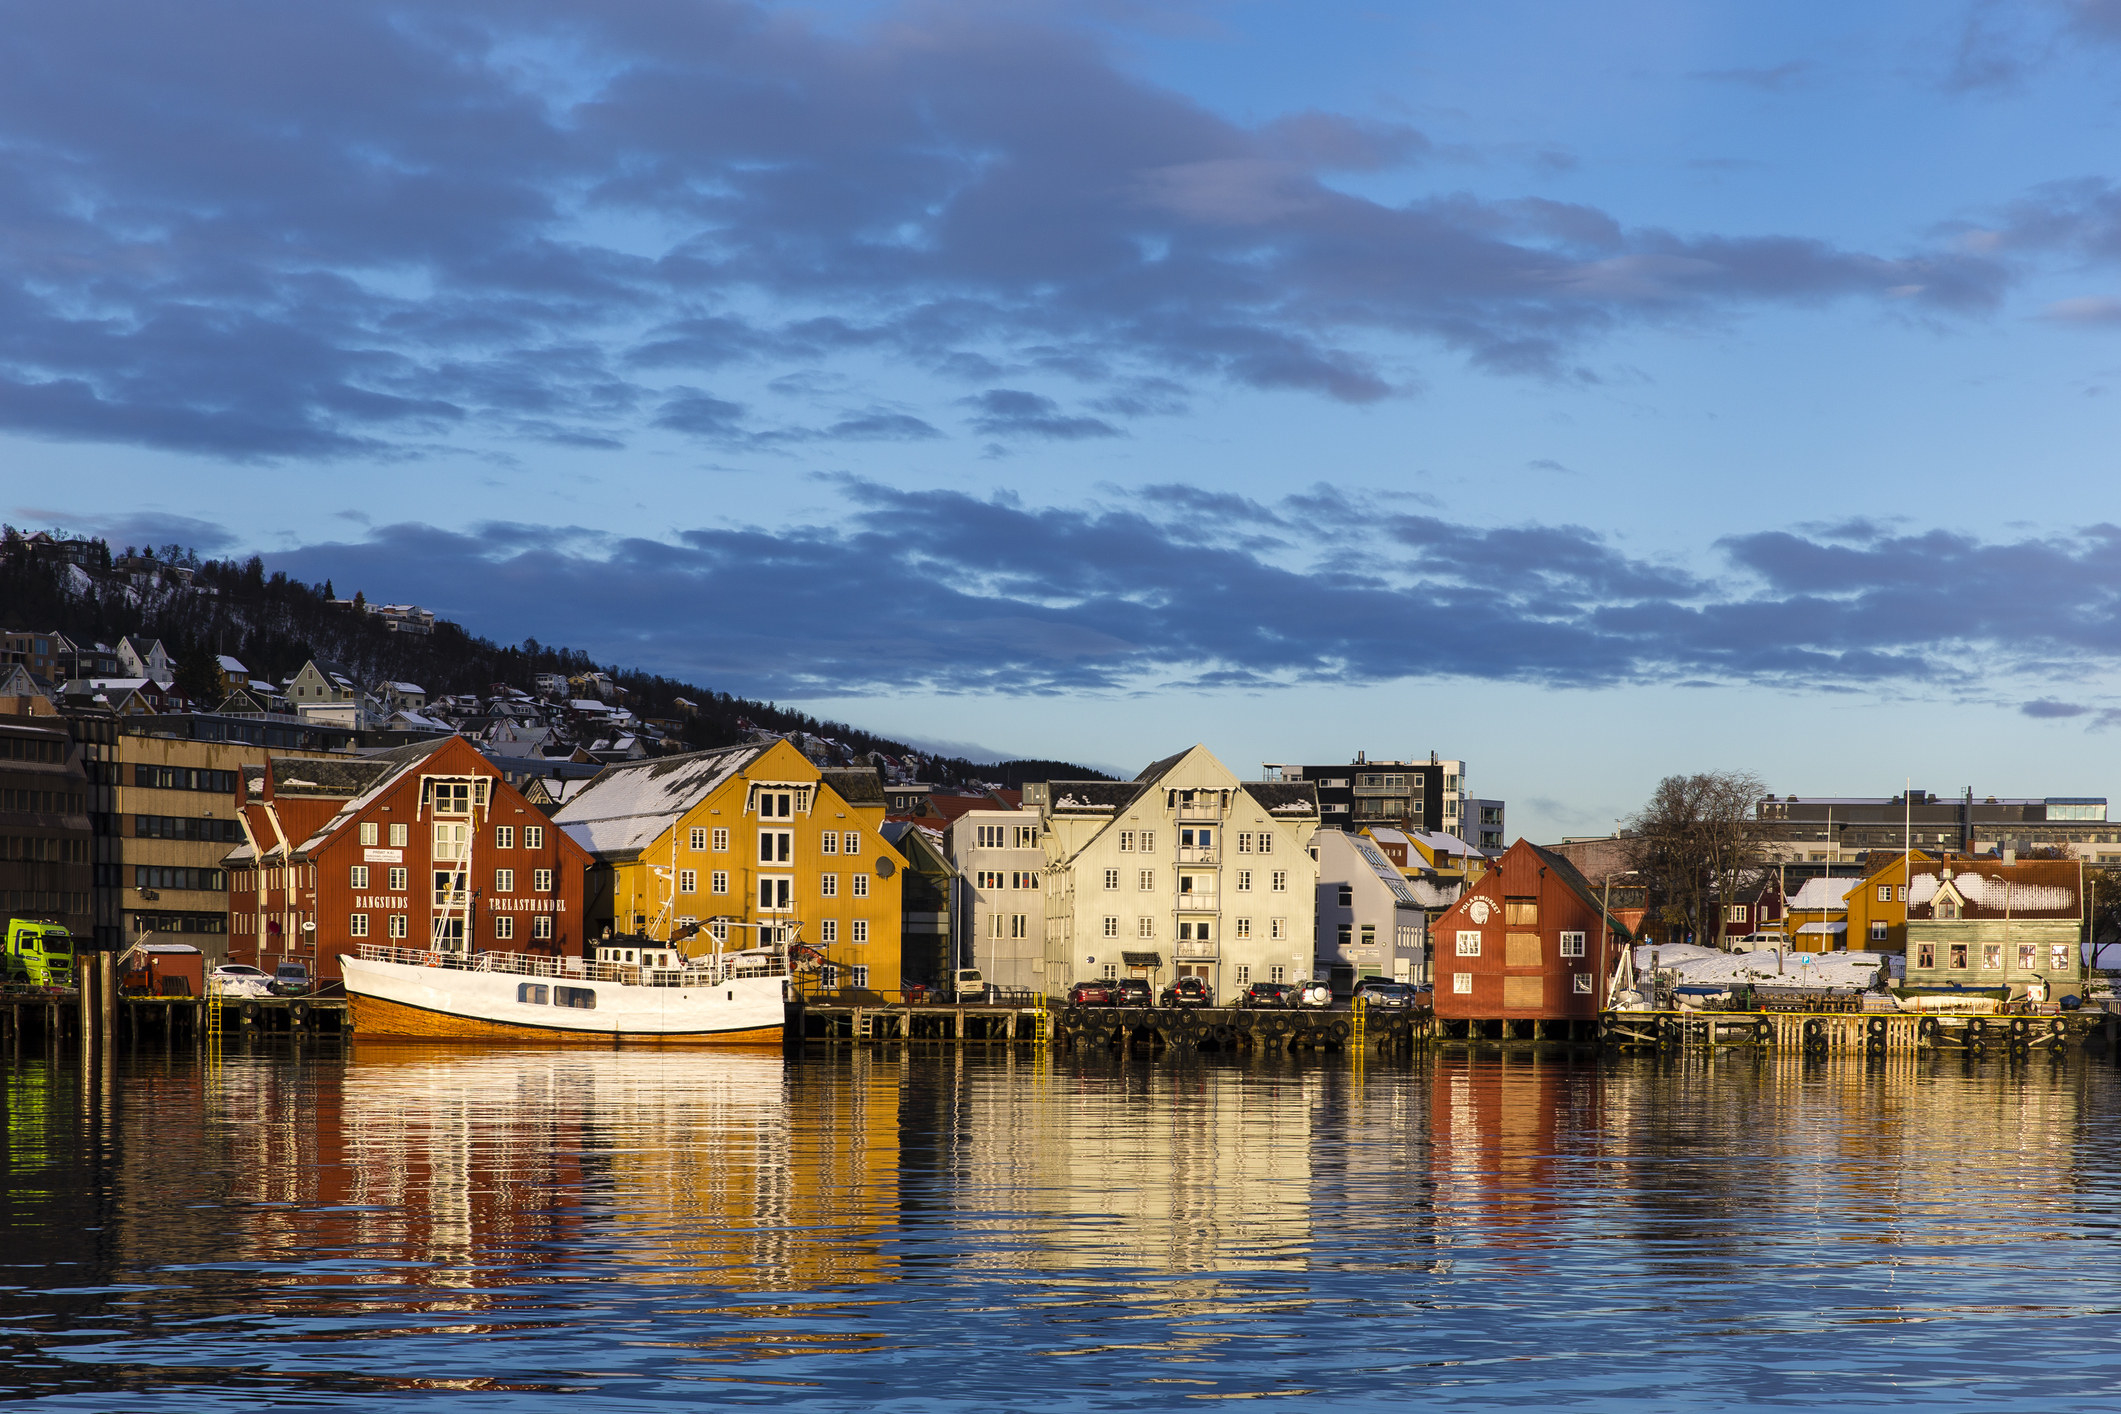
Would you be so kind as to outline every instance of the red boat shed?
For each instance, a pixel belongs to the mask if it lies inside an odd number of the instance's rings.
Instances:
[[[1596,891],[1567,859],[1521,839],[1432,926],[1434,1009],[1445,1035],[1469,1039],[1592,1039],[1620,950],[1628,944],[1628,930],[1602,908]]]

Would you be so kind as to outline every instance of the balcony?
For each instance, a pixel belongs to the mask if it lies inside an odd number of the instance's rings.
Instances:
[[[1212,889],[1202,890],[1197,888],[1193,890],[1182,890],[1177,895],[1176,909],[1181,913],[1219,912],[1219,891]]]
[[[1192,960],[1216,960],[1219,956],[1219,943],[1213,940],[1199,941],[1181,940],[1175,944],[1175,958]]]
[[[1199,847],[1180,846],[1178,853],[1178,862],[1182,864],[1204,864],[1211,865],[1219,863],[1220,850],[1217,846]]]

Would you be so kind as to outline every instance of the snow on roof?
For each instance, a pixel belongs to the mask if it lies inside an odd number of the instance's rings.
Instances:
[[[1837,934],[1846,933],[1848,926],[1846,921],[1833,921],[1831,922],[1816,922],[1803,924],[1797,930],[1799,934]]]
[[[750,745],[612,766],[554,815],[554,824],[600,858],[631,858],[649,846],[688,809],[764,753],[761,746]]]
[[[1818,878],[1807,880],[1799,890],[1788,899],[1788,907],[1794,910],[1845,910],[1848,891],[1862,881],[1852,876],[1841,878]]]
[[[2026,866],[1991,867],[1995,872],[1983,875],[1979,865],[1952,867],[1951,886],[1969,906],[2001,916],[2007,913],[2020,916],[2044,914],[2071,916],[2077,911],[2077,891],[2066,885],[2003,878],[2004,867],[2028,873]],[[1920,907],[1931,903],[1939,891],[1942,871],[1915,874],[1910,886],[1909,906]],[[2064,863],[2063,872],[2074,871],[2075,865]]]
[[[1888,966],[1896,977],[1903,969],[1898,955],[1855,951],[1823,953],[1781,952],[1771,949],[1729,954],[1690,945],[1643,945],[1634,948],[1634,963],[1639,971],[1648,972],[1651,952],[1656,951],[1658,970],[1671,972],[1680,983],[1693,985],[1750,981],[1769,985],[1825,987],[1868,987],[1874,983],[1879,966]]]
[[[216,663],[223,672],[247,673],[248,669],[235,657],[228,655],[217,655]]]
[[[1404,845],[1410,842],[1405,832],[1390,827],[1376,826],[1370,826],[1369,831],[1372,838],[1380,841]]]
[[[1372,839],[1357,835],[1344,836],[1357,854],[1386,885],[1398,901],[1418,907],[1423,905],[1404,877],[1383,853]]]

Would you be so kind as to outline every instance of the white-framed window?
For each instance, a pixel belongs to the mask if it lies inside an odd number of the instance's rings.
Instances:
[[[1470,994],[1472,991],[1473,973],[1454,973],[1452,991],[1457,994]]]
[[[1018,890],[1035,890],[1040,887],[1041,881],[1039,873],[1035,871],[1012,871],[1011,880],[1011,887]]]
[[[729,881],[730,877],[727,871],[717,870],[710,873],[710,889],[713,894],[722,895],[728,894],[730,890]]]
[[[1585,956],[1586,940],[1586,933],[1579,931],[1564,931],[1559,934],[1559,955],[1565,958]]]
[[[1004,936],[1005,922],[1005,914],[995,913],[990,916],[990,936],[999,940]]]
[[[1272,871],[1270,885],[1273,892],[1287,892],[1287,871],[1281,870]]]
[[[516,832],[514,826],[496,826],[494,832],[496,849],[514,849]]]
[[[533,873],[533,891],[539,893],[549,893],[553,891],[553,884],[554,872],[550,869],[535,869]]]
[[[866,990],[869,986],[870,967],[865,964],[856,964],[851,967],[852,979],[852,986],[859,990]]]
[[[538,850],[544,848],[545,829],[541,826],[525,826],[523,830],[524,842],[524,848],[531,850]]]
[[[1237,964],[1234,969],[1236,986],[1243,987],[1250,983],[1250,966],[1246,964]]]
[[[838,855],[839,832],[835,830],[827,830],[822,833],[820,841],[820,853],[826,855]]]
[[[494,876],[494,889],[496,893],[513,893],[515,889],[515,869],[496,869]]]
[[[1877,899],[1881,902],[1888,902],[1892,901],[1893,886],[1889,884],[1879,884],[1877,888]]]
[[[1254,836],[1249,832],[1239,832],[1237,836],[1236,853],[1247,854],[1253,852],[1253,844]]]
[[[1287,920],[1281,917],[1277,917],[1270,920],[1269,936],[1271,940],[1284,940],[1287,936]]]
[[[1101,966],[1101,974],[1106,980],[1116,979],[1118,974],[1117,964],[1107,963]]]
[[[758,862],[762,864],[787,864],[793,861],[793,831],[789,829],[763,829],[758,830]]]
[[[1152,869],[1138,870],[1138,891],[1153,891],[1156,886],[1156,871]]]
[[[692,852],[705,852],[707,847],[707,829],[703,827],[691,827],[688,831],[688,849]]]
[[[359,844],[363,846],[376,846],[379,842],[379,828],[376,822],[362,822],[358,828]]]
[[[850,921],[850,941],[854,944],[866,944],[869,940],[869,924],[867,919],[855,919]]]
[[[388,936],[393,939],[405,939],[408,935],[407,916],[402,914],[393,914],[388,917],[387,932]]]
[[[386,876],[387,882],[387,891],[395,893],[407,890],[409,876],[407,867],[399,866],[388,868]]]
[[[1150,939],[1155,937],[1155,920],[1151,917],[1139,917],[1137,921],[1137,937],[1143,939]]]
[[[1269,982],[1280,983],[1286,980],[1286,969],[1281,966],[1270,966],[1269,971]]]
[[[1748,906],[1743,904],[1726,905],[1725,916],[1725,923],[1743,925],[1747,923],[1749,914]]]
[[[828,945],[838,942],[838,920],[826,919],[820,922],[820,943]]]
[[[727,852],[729,848],[730,835],[727,827],[716,827],[711,830],[712,843],[711,848],[713,852]]]
[[[838,896],[838,874],[822,874],[819,879],[819,888],[820,896],[826,898],[833,898]]]
[[[1872,921],[1869,926],[1869,940],[1873,942],[1884,942],[1889,941],[1889,924],[1884,921]]]
[[[1015,848],[1038,848],[1040,844],[1038,827],[1034,825],[1019,825],[1015,828]]]
[[[1010,938],[1021,940],[1028,937],[1028,916],[1024,914],[1016,914],[1011,916],[1011,927]]]
[[[1896,886],[1896,900],[1903,903],[1907,902],[1907,885]]]
[[[409,826],[405,823],[393,823],[388,826],[387,835],[389,847],[406,847],[409,843]]]
[[[729,926],[726,921],[718,920],[708,925],[708,932],[717,944],[726,944],[729,936]]]
[[[793,796],[791,792],[754,788],[752,796],[752,808],[755,814],[762,818],[788,819],[793,817]]]
[[[1119,920],[1118,916],[1106,915],[1102,921],[1102,936],[1109,938],[1117,938],[1119,934]]]
[[[1252,870],[1237,870],[1235,876],[1235,892],[1250,892],[1252,888]]]
[[[869,896],[869,888],[870,876],[865,873],[857,873],[850,876],[851,894],[853,898],[865,898]]]
[[[1257,852],[1261,854],[1269,854],[1273,852],[1273,841],[1274,837],[1271,832],[1261,832],[1257,837]]]
[[[352,889],[358,891],[366,891],[369,887],[369,870],[366,865],[351,866],[349,883]]]
[[[1106,890],[1117,890],[1120,886],[1120,871],[1116,868],[1104,870],[1104,886]]]
[[[689,869],[679,870],[678,879],[678,888],[680,893],[688,895],[697,893],[697,870]]]
[[[858,855],[861,851],[860,836],[859,831],[845,831],[842,836],[842,854],[850,856]]]
[[[1573,991],[1578,994],[1592,994],[1594,990],[1594,981],[1593,974],[1586,972],[1579,972],[1574,974]]]
[[[759,877],[757,895],[759,912],[786,913],[792,911],[793,880],[791,876],[781,875],[768,875]]]
[[[365,938],[369,936],[369,919],[367,913],[355,913],[350,916],[349,925],[350,936],[357,938]]]
[[[513,940],[515,919],[512,915],[495,915],[493,922],[494,926],[493,937],[499,941]]]
[[[2050,970],[2062,972],[2072,968],[2071,955],[2072,945],[2067,943],[2059,943],[2050,945]]]
[[[1455,936],[1456,955],[1462,957],[1477,957],[1481,955],[1482,933],[1477,930],[1459,930]]]
[[[1240,917],[1235,920],[1235,937],[1241,940],[1248,939],[1252,936],[1251,929],[1251,919],[1247,917]]]
[[[1005,827],[1000,825],[979,825],[975,827],[976,847],[983,848],[1004,848]]]
[[[1135,832],[1131,830],[1121,830],[1118,837],[1118,848],[1120,852],[1133,852],[1135,843]]]
[[[1139,833],[1139,851],[1145,853],[1155,853],[1155,831],[1144,830]]]
[[[828,990],[836,990],[839,986],[839,978],[840,968],[835,964],[827,964],[820,968],[819,975],[821,987]]]
[[[540,914],[533,917],[532,924],[532,939],[549,942],[554,936],[554,921],[552,915]]]

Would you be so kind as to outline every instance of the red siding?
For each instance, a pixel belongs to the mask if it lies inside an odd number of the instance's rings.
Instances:
[[[1590,1019],[1599,1013],[1617,941],[1603,936],[1597,909],[1582,899],[1532,846],[1521,840],[1441,918],[1433,931],[1436,1014],[1440,1017],[1459,1019]],[[1537,962],[1511,965],[1509,934],[1537,937]],[[1530,901],[1537,906],[1537,923],[1512,926],[1508,921],[1511,900]],[[1562,933],[1585,934],[1584,956],[1564,957],[1561,953]],[[1481,935],[1478,956],[1459,956],[1458,936],[1461,931]],[[1578,974],[1588,974],[1591,991],[1576,991]],[[1470,991],[1456,990],[1459,975],[1470,977]],[[1484,903],[1487,917],[1477,919]]]

